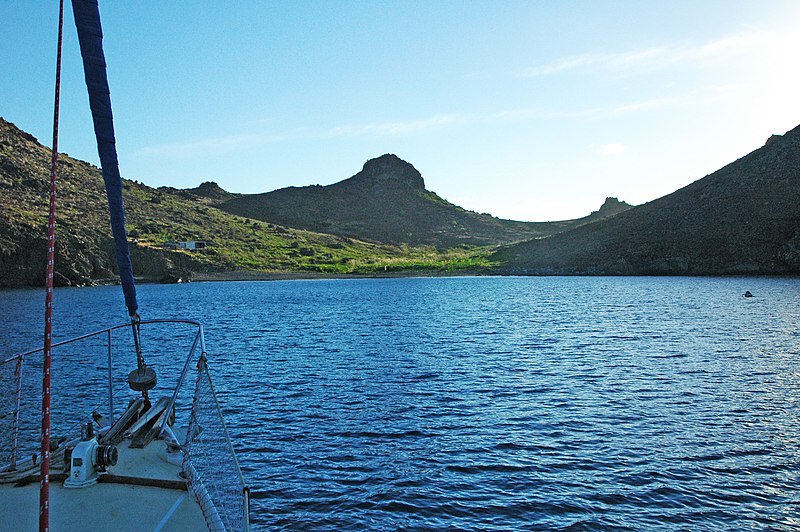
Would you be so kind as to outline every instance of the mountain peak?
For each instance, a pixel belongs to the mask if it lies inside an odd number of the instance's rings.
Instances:
[[[393,154],[386,154],[370,160],[365,163],[362,170],[353,178],[359,181],[370,181],[383,184],[398,184],[407,186],[413,189],[425,189],[424,181],[419,171],[414,168],[414,166]]]
[[[227,200],[237,195],[226,191],[215,182],[211,181],[207,181],[200,184],[198,187],[185,189],[178,189],[171,187],[158,187],[162,191],[177,194],[185,198],[196,199],[213,203],[218,203]]]

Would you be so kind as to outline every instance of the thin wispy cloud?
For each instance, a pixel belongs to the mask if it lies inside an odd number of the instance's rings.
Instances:
[[[713,85],[673,94],[669,96],[637,100],[625,103],[609,104],[608,106],[588,108],[579,110],[549,113],[548,117],[556,117],[586,119],[609,119],[640,112],[683,106],[703,104],[734,95],[738,92],[748,90],[748,84],[729,85]]]
[[[373,123],[344,125],[331,128],[326,135],[333,137],[380,136],[392,136],[409,135],[428,132],[450,127],[465,127],[477,124],[482,124],[496,122],[505,122],[524,121],[542,115],[542,109],[528,106],[491,112],[478,113],[458,112],[436,115],[425,118],[402,121],[393,121]]]
[[[650,49],[620,53],[589,53],[563,58],[547,64],[524,69],[518,74],[522,77],[534,77],[550,75],[555,73],[587,67],[601,66],[608,68],[620,69],[646,63],[664,54],[665,48],[654,48]]]
[[[691,94],[684,94],[675,96],[656,98],[638,101],[616,106],[608,109],[608,113],[615,116],[635,112],[662,108],[681,103],[684,103],[691,98]]]
[[[252,148],[283,141],[299,136],[297,132],[293,133],[272,133],[250,134],[239,134],[192,140],[191,141],[166,143],[144,147],[136,151],[135,155],[145,157],[160,157],[164,156],[179,157],[194,157],[204,154],[214,154],[227,153],[239,150]]]
[[[518,72],[519,77],[535,77],[546,76],[563,72],[590,68],[617,71],[660,68],[677,64],[732,57],[760,49],[773,43],[776,37],[773,33],[763,32],[754,32],[727,36],[720,39],[699,45],[676,44],[614,53],[602,53],[592,52],[558,59],[552,62],[523,69]]]
[[[541,115],[543,111],[539,108],[529,107],[519,108],[500,111],[488,114],[485,118],[490,121],[517,121],[530,119]]]
[[[337,137],[358,136],[363,136],[367,135],[376,136],[388,136],[412,134],[436,129],[453,124],[464,119],[463,115],[457,113],[434,116],[422,119],[414,120],[350,125],[339,126],[332,128],[329,132],[329,136]]]
[[[412,135],[433,131],[448,127],[490,122],[517,121],[530,119],[542,112],[536,108],[517,108],[482,114],[454,113],[436,115],[429,117],[409,120],[340,125],[326,129],[309,127],[296,129],[291,131],[235,135],[216,137],[185,142],[168,143],[141,148],[136,155],[152,157],[167,155],[181,157],[193,157],[204,154],[216,154],[251,148],[285,141],[348,137],[358,137],[369,136],[378,137]]]
[[[581,109],[572,111],[554,112],[549,114],[550,117],[558,117],[578,119],[607,119],[642,111],[653,110],[686,103],[695,96],[692,94],[679,95],[635,101],[628,103]]]
[[[266,132],[213,137],[182,142],[166,143],[144,147],[138,150],[135,155],[143,157],[162,157],[166,156],[184,158],[224,154],[282,142],[298,140],[315,140],[334,137],[387,136],[411,135],[437,129],[467,120],[467,115],[455,113],[434,116],[415,120],[343,125],[326,129],[315,127],[303,127],[284,132]]]

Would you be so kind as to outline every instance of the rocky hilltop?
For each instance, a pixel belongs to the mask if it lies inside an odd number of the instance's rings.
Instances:
[[[220,209],[243,216],[309,230],[392,244],[429,245],[446,248],[462,245],[496,245],[545,236],[569,229],[605,216],[610,216],[631,206],[619,201],[583,219],[554,222],[522,222],[499,219],[486,214],[479,214],[454,205],[426,189],[423,177],[414,166],[391,153],[366,162],[360,172],[340,182],[325,186],[290,187],[263,194],[237,196],[216,204]]]
[[[602,220],[553,236],[506,247],[492,257],[501,263],[505,272],[527,274],[695,275],[748,274],[800,274],[800,126],[782,135],[773,135],[763,147],[709,175],[669,195]]]
[[[224,190],[215,182],[203,182],[198,187],[189,189],[178,189],[170,187],[160,187],[157,189],[161,192],[173,194],[189,199],[211,204],[215,204],[223,202],[237,196],[237,194],[231,193]]]
[[[598,210],[591,213],[587,219],[596,220],[609,217],[625,211],[631,208],[631,205],[614,197],[607,197],[604,202]]]
[[[392,154],[387,154],[368,161],[364,165],[362,171],[351,178],[342,182],[342,186],[349,187],[350,189],[363,187],[382,188],[394,188],[414,190],[425,190],[425,184],[420,172],[409,163]]]

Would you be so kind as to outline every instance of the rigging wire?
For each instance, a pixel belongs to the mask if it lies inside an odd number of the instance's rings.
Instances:
[[[44,346],[43,363],[42,398],[41,461],[39,508],[39,531],[45,532],[49,531],[49,493],[50,449],[51,364],[52,356],[52,312],[55,251],[55,237],[58,166],[58,135],[60,100],[60,86],[63,32],[64,1],[59,1],[59,14],[54,109],[52,151],[49,202],[48,243],[45,285],[46,289]]]

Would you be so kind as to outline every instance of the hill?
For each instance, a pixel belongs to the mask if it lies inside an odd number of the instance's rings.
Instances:
[[[462,245],[481,246],[515,242],[554,234],[622,211],[631,206],[611,198],[600,210],[585,218],[558,222],[522,222],[499,219],[486,214],[479,214],[454,205],[426,189],[422,175],[409,163],[390,153],[366,162],[361,171],[348,179],[326,186],[289,187],[262,194],[223,197],[215,205],[222,210],[251,218],[309,230],[391,244],[428,245],[445,248]]]
[[[409,249],[364,242],[354,239],[288,228],[277,224],[260,222],[218,210],[211,204],[235,196],[208,182],[193,190],[155,189],[124,179],[123,186],[135,275],[152,280],[185,278],[193,273],[241,271],[271,272],[365,273],[395,269],[430,269],[447,271],[464,267],[473,268],[485,261],[464,250],[442,253],[426,248]],[[41,145],[35,138],[0,117],[0,287],[42,285],[44,280],[49,182],[50,149]],[[114,279],[115,267],[103,181],[99,168],[62,154],[59,167],[59,190],[56,250],[56,283],[62,285],[78,285]],[[168,243],[176,241],[204,241],[208,247],[198,252],[169,248]]]
[[[773,135],[763,147],[709,175],[669,195],[603,220],[559,234],[503,248],[491,258],[503,264],[503,272],[525,274],[697,275],[742,274],[800,274],[800,126],[782,135]]]

